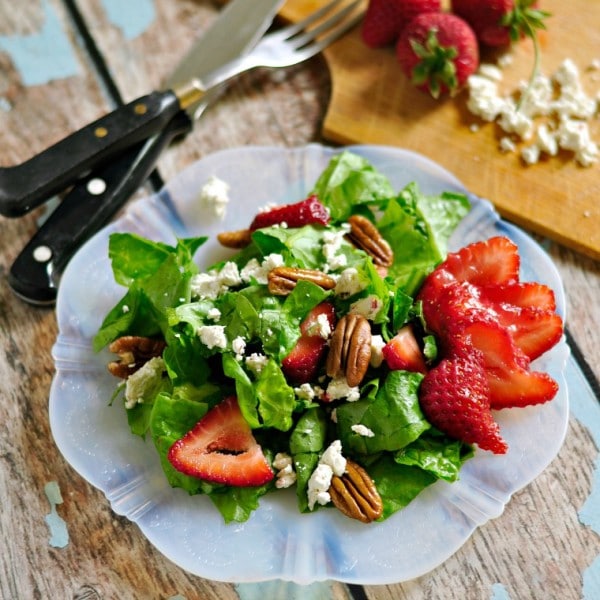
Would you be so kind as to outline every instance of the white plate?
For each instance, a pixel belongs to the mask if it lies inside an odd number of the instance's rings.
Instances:
[[[550,373],[561,385],[556,399],[545,405],[497,413],[502,433],[511,448],[503,457],[480,451],[462,468],[460,481],[450,485],[440,481],[424,491],[409,506],[382,523],[366,525],[348,519],[335,510],[321,510],[309,515],[298,513],[293,492],[289,490],[262,498],[260,507],[246,523],[226,525],[208,498],[169,488],[151,442],[138,439],[129,432],[123,406],[107,404],[115,387],[115,379],[107,373],[108,352],[93,354],[90,343],[105,314],[125,292],[114,283],[107,253],[109,233],[116,231],[134,231],[151,238],[173,243],[175,236],[209,234],[246,227],[257,208],[273,201],[284,203],[303,199],[336,150],[311,145],[293,150],[268,147],[238,148],[213,154],[187,168],[159,194],[133,203],[124,216],[97,234],[72,259],[62,279],[57,302],[59,333],[53,352],[57,368],[50,395],[50,420],[54,438],[65,458],[85,479],[104,492],[115,512],[133,520],[156,548],[180,567],[205,578],[233,582],[246,582],[281,579],[303,584],[329,579],[362,584],[395,583],[422,575],[446,560],[465,542],[476,527],[501,514],[512,494],[532,481],[555,457],[564,439],[568,418],[568,398],[564,372],[569,350],[564,340],[533,365]],[[522,279],[544,282],[555,290],[559,313],[565,317],[564,291],[557,271],[543,249],[522,231],[500,220],[488,202],[472,197],[473,208],[451,239],[451,249],[495,235],[507,235],[518,244],[522,260]],[[396,190],[415,180],[424,192],[465,191],[460,182],[436,164],[414,153],[386,147],[354,146],[349,149],[364,156],[389,177]],[[212,174],[229,183],[231,200],[224,222],[202,209],[197,200],[200,189]],[[203,267],[224,256],[217,242],[208,242],[198,254]]]

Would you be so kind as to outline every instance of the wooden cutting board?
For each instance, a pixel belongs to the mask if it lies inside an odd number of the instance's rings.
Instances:
[[[576,164],[571,153],[565,152],[530,166],[524,164],[517,153],[503,153],[499,148],[499,141],[504,134],[496,124],[484,123],[466,109],[467,91],[451,99],[436,101],[412,87],[399,69],[392,48],[372,50],[361,41],[359,27],[326,50],[325,56],[331,71],[332,91],[330,105],[323,124],[323,136],[332,142],[343,144],[356,143],[381,144],[406,148],[426,155],[456,175],[470,191],[493,202],[503,217],[527,229],[551,238],[596,259],[600,259],[600,162],[591,167],[584,168]],[[600,60],[600,2],[585,0],[542,0],[541,7],[553,13],[541,37],[542,53],[541,71],[550,76],[565,58],[571,58],[580,69],[585,91],[595,98],[600,92],[600,68],[592,69],[593,60]],[[511,64],[504,68],[501,89],[507,93],[515,90],[519,82],[528,78],[533,64],[533,49],[530,40],[519,43],[510,50]],[[317,0],[287,0],[280,14],[286,20],[297,21],[325,2]],[[592,137],[600,145],[600,118],[597,114],[591,125]],[[482,59],[487,62],[495,60],[492,54],[483,54]]]

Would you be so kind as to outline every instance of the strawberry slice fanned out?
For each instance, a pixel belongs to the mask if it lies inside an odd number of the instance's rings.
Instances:
[[[428,372],[422,384],[421,403],[427,406],[427,418],[443,431],[465,441],[474,440],[474,433],[468,428],[465,434],[453,421],[448,425],[449,414],[436,414],[436,410],[453,410],[453,418],[471,428],[475,408],[469,406],[465,398],[470,393],[466,382],[460,385],[460,378],[470,373],[474,378],[473,399],[478,410],[482,410],[482,396],[486,394],[489,410],[540,404],[555,398],[559,387],[548,373],[531,370],[531,362],[553,347],[562,338],[563,326],[561,317],[557,314],[554,293],[545,285],[538,283],[523,283],[519,281],[520,262],[517,247],[510,239],[498,236],[483,242],[477,242],[449,255],[426,279],[417,297],[421,302],[427,327],[437,336],[442,361]],[[431,389],[433,380],[441,384],[444,376],[448,385],[454,380],[457,389],[447,388],[446,409],[440,399],[442,393]],[[497,440],[486,446],[476,442],[482,448],[497,452]],[[485,389],[478,381],[481,375],[486,381]],[[482,422],[488,427],[489,419],[486,412]],[[464,365],[470,361],[477,363],[479,368]]]
[[[489,387],[491,409],[518,407],[540,404],[551,400],[558,392],[558,385],[547,373],[529,370],[530,359],[518,348],[505,328],[498,324],[478,322],[464,328],[461,334],[454,341],[452,354],[467,357],[479,352],[481,356]]]
[[[274,473],[264,455],[261,447],[256,441],[248,424],[243,417],[236,398],[232,396],[227,398],[207,412],[191,431],[172,445],[168,453],[168,459],[175,469],[185,474],[213,483],[242,487],[259,486],[267,483],[273,479]]]
[[[554,346],[561,339],[563,331],[562,319],[555,312],[547,310],[540,310],[533,308],[524,308],[510,309],[495,307],[499,318],[499,323],[505,327],[514,342],[519,348],[531,360],[536,359]]]
[[[458,281],[465,281],[480,286],[517,283],[519,279],[520,258],[517,245],[508,238],[503,236],[496,236],[487,240],[473,243],[454,253],[448,254],[447,259],[437,268],[449,274]]]
[[[482,297],[490,302],[498,304],[507,304],[527,308],[535,308],[539,310],[556,311],[556,305],[555,296],[552,289],[545,285],[537,282],[520,282],[507,284],[485,285],[480,287]]]
[[[254,230],[284,223],[289,227],[293,228],[300,227],[311,224],[316,224],[327,225],[330,220],[330,215],[328,210],[314,194],[305,199],[297,203],[278,206],[257,214],[250,225],[250,229]]]

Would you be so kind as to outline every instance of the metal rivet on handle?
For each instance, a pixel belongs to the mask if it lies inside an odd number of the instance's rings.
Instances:
[[[104,127],[97,127],[94,132],[95,136],[99,138],[102,138],[108,135],[108,130]]]
[[[134,106],[134,112],[138,115],[144,115],[147,111],[148,110],[146,104],[142,103],[139,103]]]
[[[99,178],[94,178],[89,180],[86,188],[89,194],[94,195],[100,195],[106,191],[107,185],[103,179]]]
[[[35,248],[33,252],[33,257],[36,261],[41,263],[48,262],[52,257],[52,250],[48,246],[42,245]]]

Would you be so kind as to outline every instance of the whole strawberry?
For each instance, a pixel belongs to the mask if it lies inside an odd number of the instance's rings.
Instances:
[[[430,93],[435,99],[446,93],[454,94],[464,85],[468,77],[476,71],[479,65],[479,53],[477,39],[471,27],[460,17],[447,13],[423,13],[414,18],[403,30],[396,45],[396,55],[402,69],[416,87]]]
[[[423,413],[433,426],[450,436],[470,444],[477,444],[481,449],[491,451],[496,454],[503,454],[507,452],[507,445],[500,435],[499,428],[492,415],[490,407],[489,386],[483,365],[476,353],[472,357],[462,358],[444,359],[426,374],[421,384],[419,400]]]
[[[394,44],[398,38],[402,29],[418,14],[426,12],[437,12],[441,10],[441,0],[370,0],[366,12],[362,28],[362,38],[367,45],[373,48]]]
[[[538,3],[534,0],[452,0],[452,11],[467,21],[473,29],[479,41],[487,46],[496,47],[504,46],[523,37],[534,37],[537,30],[545,28],[544,20],[549,14],[537,8]]]

